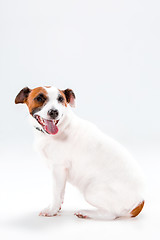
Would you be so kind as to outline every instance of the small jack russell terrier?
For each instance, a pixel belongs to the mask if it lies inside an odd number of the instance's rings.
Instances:
[[[32,125],[35,133],[36,146],[38,150],[46,160],[52,174],[54,186],[53,191],[53,200],[49,206],[40,212],[40,216],[45,216],[49,217],[54,216],[60,211],[64,196],[66,181],[78,187],[83,194],[86,201],[90,204],[95,207],[95,210],[84,210],[78,211],[75,215],[80,218],[87,218],[103,220],[110,220],[122,217],[136,217],[141,211],[144,205],[144,187],[142,174],[137,164],[125,148],[114,140],[103,133],[93,124],[76,116],[72,111],[70,107],[74,107],[75,101],[75,94],[71,89],[61,90],[54,87],[39,87],[32,89],[25,87],[16,95],[15,104],[25,103],[29,110]]]

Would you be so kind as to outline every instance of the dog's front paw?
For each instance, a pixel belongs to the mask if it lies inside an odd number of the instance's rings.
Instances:
[[[39,214],[39,216],[52,217],[57,215],[59,209],[49,206],[49,207],[43,209]]]
[[[79,218],[85,218],[86,219],[90,217],[87,215],[87,211],[83,210],[80,211],[75,213],[74,215],[78,217]]]

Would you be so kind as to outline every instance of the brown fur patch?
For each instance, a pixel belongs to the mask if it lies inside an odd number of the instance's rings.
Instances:
[[[66,107],[67,107],[67,102],[66,97],[63,91],[58,89],[61,95],[64,97],[65,101],[61,103]]]
[[[28,87],[26,87],[22,89],[18,94],[15,99],[15,104],[23,103],[27,100],[28,96],[31,91]]]
[[[32,90],[31,91],[28,97],[25,102],[27,105],[30,113],[32,114],[33,110],[37,108],[39,108],[43,106],[44,102],[39,102],[35,99],[39,94],[43,94],[47,100],[47,91],[42,87],[38,87]]]
[[[67,103],[69,103],[71,107],[75,107],[75,95],[73,91],[71,91],[73,90],[68,88],[64,90],[63,91],[63,92],[66,98]]]
[[[132,217],[136,217],[142,210],[144,205],[144,201],[142,201],[139,205],[130,212],[131,216]]]

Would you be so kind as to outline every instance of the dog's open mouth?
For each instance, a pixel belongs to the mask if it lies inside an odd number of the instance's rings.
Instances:
[[[58,125],[59,120],[48,120],[43,118],[38,115],[35,116],[35,117],[38,122],[47,133],[50,134],[54,135],[57,134],[58,130],[57,123]]]

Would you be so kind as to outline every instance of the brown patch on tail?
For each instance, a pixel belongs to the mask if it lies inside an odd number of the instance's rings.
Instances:
[[[144,201],[142,201],[139,205],[130,212],[131,216],[132,217],[136,217],[142,210],[144,205]]]

